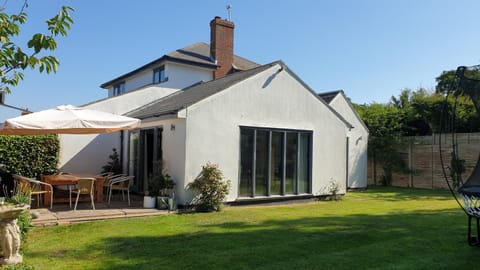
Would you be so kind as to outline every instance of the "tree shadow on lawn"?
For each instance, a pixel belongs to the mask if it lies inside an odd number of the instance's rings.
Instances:
[[[96,243],[75,251],[75,258],[63,253],[61,260],[89,259],[93,251],[102,251],[101,265],[92,265],[91,269],[124,269],[128,270],[151,269],[460,269],[467,268],[474,269],[478,264],[479,249],[469,247],[466,242],[466,217],[456,209],[444,211],[421,211],[383,215],[358,215],[294,219],[278,219],[261,222],[227,222],[220,224],[199,225],[198,230],[191,233],[166,236],[138,237],[121,236],[103,239]],[[55,257],[55,254],[47,254],[40,252],[29,252],[28,257],[42,256]],[[158,227],[159,236],[163,228]]]

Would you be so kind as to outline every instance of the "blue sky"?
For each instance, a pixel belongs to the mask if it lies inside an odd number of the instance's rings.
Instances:
[[[231,20],[235,23],[234,50],[236,54],[262,64],[282,59],[301,79],[318,92],[343,89],[354,103],[386,103],[392,95],[397,96],[403,88],[415,89],[422,87],[433,90],[436,77],[444,70],[454,69],[460,65],[480,65],[480,20],[478,14],[480,10],[480,1],[472,0],[332,0],[328,1],[318,0],[275,1],[271,0],[241,0],[163,1],[153,0],[51,1],[29,0],[28,20],[17,41],[22,42],[33,33],[45,31],[44,21],[54,15],[62,5],[69,5],[75,8],[73,15],[75,22],[68,36],[58,40],[58,48],[54,53],[60,60],[61,64],[57,73],[48,75],[25,71],[25,80],[6,97],[6,103],[12,105],[36,111],[63,104],[81,105],[104,97],[108,94],[99,85],[172,51],[200,41],[209,43],[209,22],[216,16],[227,17],[226,4],[232,4]],[[0,107],[0,121],[19,115],[18,111]],[[16,11],[22,1],[11,0],[6,3],[6,12]]]

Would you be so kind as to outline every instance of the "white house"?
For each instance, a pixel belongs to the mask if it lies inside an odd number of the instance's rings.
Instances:
[[[210,23],[211,32],[210,39],[210,45],[203,42],[199,42],[166,54],[155,60],[132,71],[126,73],[101,85],[101,88],[108,90],[108,98],[83,105],[89,108],[120,114],[124,114],[132,110],[143,106],[163,96],[198,83],[212,80],[237,71],[250,69],[259,66],[257,63],[233,54],[233,47],[234,23],[215,17]],[[117,134],[103,134],[101,135],[60,135],[61,146],[59,167],[62,171],[75,172],[99,172],[108,160],[108,155],[112,153],[112,148],[120,149],[125,165],[127,154],[121,146],[122,136]]]
[[[319,96],[353,126],[348,135],[348,156],[347,169],[348,173],[347,178],[347,188],[367,188],[367,157],[368,139],[369,133],[368,129],[353,107],[351,103],[342,90],[324,93],[320,93]]]
[[[363,166],[362,162],[356,162],[350,160],[351,138],[359,124],[340,100],[329,105],[311,89],[280,60],[263,66],[233,54],[233,23],[216,17],[211,22],[211,44],[196,43],[165,55],[154,61],[105,83],[100,86],[108,91],[108,98],[85,105],[90,108],[136,117],[142,120],[141,128],[132,131],[98,135],[61,135],[60,170],[74,172],[98,172],[107,161],[112,148],[117,148],[121,155],[124,172],[135,175],[135,189],[140,192],[145,190],[148,177],[153,173],[156,162],[161,159],[166,170],[176,182],[175,193],[180,204],[187,203],[192,197],[184,187],[198,175],[202,166],[209,162],[218,164],[227,179],[233,182],[227,200],[231,202],[250,200],[277,199],[315,196],[329,193],[327,187],[332,180],[339,185],[340,193],[346,192],[347,186],[361,185],[362,180],[353,180],[361,169],[356,170],[351,166]]]
[[[149,165],[157,159],[163,160],[163,166],[176,182],[176,193],[180,203],[188,202],[190,197],[185,188],[200,172],[201,166],[209,162],[218,164],[225,177],[233,182],[227,200],[231,202],[241,200],[321,195],[329,193],[326,188],[331,181],[336,181],[342,193],[346,192],[347,144],[347,133],[351,126],[347,121],[321,99],[282,62],[280,61],[244,71],[237,72],[219,79],[183,89],[127,114],[142,120],[142,127],[137,131],[129,132],[129,169],[146,182],[145,174],[150,171]]]

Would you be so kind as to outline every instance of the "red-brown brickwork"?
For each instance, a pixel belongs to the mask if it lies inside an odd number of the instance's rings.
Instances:
[[[234,52],[233,54],[234,27],[234,23],[226,20],[222,20],[220,17],[216,17],[210,22],[211,32],[210,54],[213,59],[217,63],[218,67],[216,71],[214,71],[214,79],[217,79],[223,77],[231,72],[232,68]]]

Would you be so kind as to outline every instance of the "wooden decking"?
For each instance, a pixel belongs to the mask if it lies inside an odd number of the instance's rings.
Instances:
[[[166,210],[148,209],[143,208],[143,197],[132,196],[131,206],[129,207],[126,201],[123,201],[116,199],[109,205],[104,202],[100,203],[95,203],[96,210],[92,210],[90,202],[79,202],[76,212],[69,208],[69,203],[63,204],[54,204],[53,209],[45,208],[36,208],[34,207],[30,210],[35,217],[32,221],[34,226],[44,226],[61,225],[89,221],[110,219],[117,218],[123,218],[149,216],[164,215],[170,212]]]

